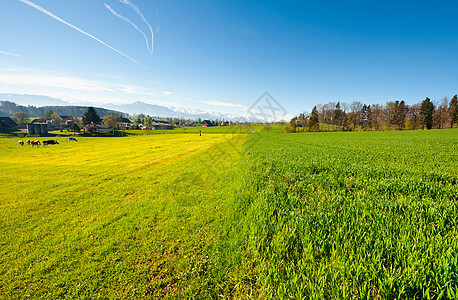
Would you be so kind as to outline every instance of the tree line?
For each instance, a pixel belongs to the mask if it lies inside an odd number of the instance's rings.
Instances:
[[[434,103],[429,97],[418,103],[412,105],[408,105],[403,101],[389,101],[385,105],[377,104],[368,105],[356,100],[350,104],[337,102],[331,102],[314,106],[311,113],[301,113],[290,120],[289,124],[289,128],[291,132],[302,131],[341,131],[370,130],[374,131],[393,130],[440,129],[458,127],[458,100],[456,94],[451,100],[446,97]]]

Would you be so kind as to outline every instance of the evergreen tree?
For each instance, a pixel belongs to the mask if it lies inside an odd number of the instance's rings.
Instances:
[[[395,108],[394,123],[396,127],[397,130],[401,130],[405,127],[405,123],[408,107],[405,103],[403,99],[401,102],[397,101],[395,103]]]
[[[433,121],[434,105],[431,100],[428,97],[421,103],[420,112],[422,119],[422,124],[424,127],[425,125],[428,130],[432,129]]]
[[[334,110],[333,123],[334,125],[338,125],[338,126],[342,125],[343,115],[343,111],[342,111],[340,106],[340,102],[337,102],[336,106]]]
[[[319,124],[318,111],[316,107],[316,105],[312,110],[308,124],[310,130],[313,131],[318,131],[319,127]]]
[[[368,120],[368,112],[369,106],[368,106],[365,104],[364,104],[361,110],[361,118],[360,123],[359,125],[363,128],[367,128]]]
[[[74,131],[75,132],[79,132],[80,130],[80,129],[77,123],[73,123],[70,128],[70,130]]]
[[[373,115],[371,107],[371,105],[369,105],[367,106],[366,115],[366,127],[372,129],[374,124]]]
[[[97,113],[95,109],[91,106],[92,107],[88,107],[87,111],[84,114],[82,118],[83,123],[84,125],[91,124],[91,123],[98,124],[102,122],[101,118],[100,117]]]
[[[454,123],[457,123],[458,121],[458,99],[456,94],[451,100],[449,106],[450,124],[450,128],[453,128]]]

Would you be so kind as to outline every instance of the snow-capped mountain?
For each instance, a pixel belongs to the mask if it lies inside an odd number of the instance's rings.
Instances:
[[[98,104],[84,103],[84,106],[90,106],[90,105],[121,112],[131,115],[136,115],[141,114],[159,117],[185,118],[188,119],[218,119],[222,120],[243,121],[247,120],[246,118],[240,115],[195,109],[184,107],[173,106],[169,107],[145,103],[146,102],[137,101],[129,104]],[[33,95],[5,94],[0,94],[0,101],[8,101],[25,106],[30,105],[39,107],[44,106],[74,106],[75,104],[56,98],[45,96]]]

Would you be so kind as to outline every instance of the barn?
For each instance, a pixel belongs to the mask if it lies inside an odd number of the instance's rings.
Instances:
[[[9,117],[0,117],[0,131],[1,133],[2,129],[16,129],[18,126],[18,124]]]

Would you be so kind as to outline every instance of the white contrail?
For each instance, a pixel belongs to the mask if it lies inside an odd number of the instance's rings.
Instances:
[[[154,34],[151,26],[139,9],[136,5],[132,3],[128,0],[119,0],[119,2],[120,2],[131,7],[141,18],[147,25],[149,28],[151,35],[151,53],[153,52],[154,44]]]
[[[12,56],[18,57],[22,58],[23,56],[16,54],[3,51],[0,50],[0,54]]]
[[[146,69],[148,69],[146,67],[127,55],[109,45],[96,37],[71,24],[58,17],[45,9],[27,0],[17,0],[32,7],[47,15],[60,22],[70,27],[91,38],[95,40],[105,46],[109,48],[127,58],[133,62]]]
[[[108,4],[104,3],[105,7],[115,16],[126,22],[130,24],[138,31],[144,36],[148,50],[151,54],[152,53],[152,49],[150,49],[148,39],[146,35],[142,30],[138,28],[138,26],[129,19],[128,18],[121,15],[112,9]]]

